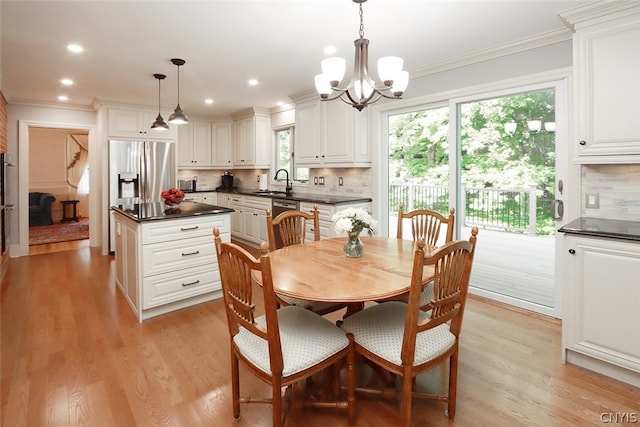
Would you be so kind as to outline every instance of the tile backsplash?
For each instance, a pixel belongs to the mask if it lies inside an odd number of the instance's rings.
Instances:
[[[581,171],[582,190],[581,199],[581,216],[626,220],[640,221],[640,164],[617,164],[615,165],[583,165]],[[586,194],[598,194],[599,208],[586,208]]]

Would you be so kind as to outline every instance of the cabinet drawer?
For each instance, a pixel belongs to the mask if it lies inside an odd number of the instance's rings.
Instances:
[[[143,240],[145,245],[152,243],[165,242],[175,240],[182,240],[191,238],[207,236],[213,243],[213,231],[214,227],[218,227],[222,235],[229,232],[230,228],[229,219],[229,215],[209,215],[196,218],[188,218],[153,222],[148,224],[144,224],[142,228]]]
[[[217,263],[206,263],[208,265],[176,271],[169,273],[150,277],[143,279],[143,308],[145,309],[176,301],[220,289],[221,285]]]
[[[166,242],[144,246],[142,259],[143,263],[143,276],[146,277],[162,273],[167,273],[187,268],[198,266],[205,264],[213,265],[217,263],[215,250],[214,238],[212,234],[209,236]],[[229,237],[223,237],[226,241]]]

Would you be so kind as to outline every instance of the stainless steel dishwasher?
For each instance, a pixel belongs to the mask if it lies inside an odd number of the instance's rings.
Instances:
[[[272,204],[272,218],[276,217],[281,213],[288,211],[295,210],[299,210],[299,201],[290,201],[278,199],[273,199]],[[275,225],[274,227],[274,231],[276,247],[278,249],[283,246],[281,236],[280,238],[279,226]]]

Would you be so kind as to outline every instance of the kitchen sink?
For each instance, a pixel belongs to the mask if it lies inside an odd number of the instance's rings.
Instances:
[[[287,192],[283,191],[259,191],[257,192],[251,193],[253,194],[261,196],[285,196]]]

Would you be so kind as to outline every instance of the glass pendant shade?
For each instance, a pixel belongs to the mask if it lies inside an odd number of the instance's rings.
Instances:
[[[513,134],[515,131],[517,127],[517,123],[515,122],[509,122],[504,124],[504,129],[508,134]]]
[[[402,70],[403,63],[403,59],[395,56],[387,56],[379,59],[377,64],[378,66],[378,73],[381,80],[385,86],[391,86],[398,77]]]
[[[394,96],[398,97],[402,95],[408,86],[409,74],[407,71],[400,71],[394,80],[392,85],[391,90]]]
[[[335,57],[325,59],[321,63],[321,68],[323,74],[329,82],[336,85],[340,83],[344,77],[346,69],[346,63],[345,58]]]
[[[315,86],[318,93],[322,96],[328,96],[332,91],[329,81],[324,74],[319,74],[315,76]]]
[[[556,123],[554,122],[545,122],[544,125],[544,129],[549,132],[554,132],[556,128]]]
[[[541,120],[531,120],[527,122],[527,127],[528,125],[529,130],[536,132],[540,131],[541,129],[542,124]]]

